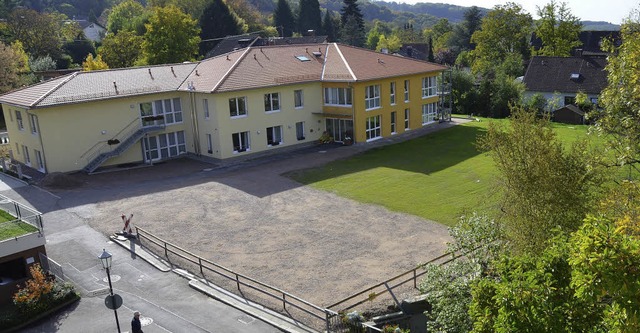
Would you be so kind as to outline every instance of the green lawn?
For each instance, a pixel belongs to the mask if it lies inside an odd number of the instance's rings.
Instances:
[[[4,240],[15,237],[27,234],[32,232],[36,232],[38,229],[31,225],[20,221],[16,221],[15,217],[4,211],[0,210],[0,240]]]
[[[442,130],[410,141],[371,150],[348,159],[333,162],[321,168],[292,172],[288,176],[302,183],[362,202],[378,204],[393,210],[412,214],[450,226],[454,225],[461,214],[477,211],[491,210],[495,207],[498,199],[495,188],[496,170],[490,157],[479,152],[475,146],[477,136],[485,132],[490,120],[484,119],[480,122],[472,122]],[[566,142],[571,142],[586,134],[587,126],[553,124],[560,139]]]

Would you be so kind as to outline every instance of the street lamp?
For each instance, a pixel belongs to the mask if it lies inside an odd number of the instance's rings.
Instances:
[[[101,262],[107,273],[108,280],[110,293],[110,297],[114,299],[114,295],[110,276],[110,270],[112,259],[112,255],[104,249],[103,248],[103,253],[99,256],[98,257],[101,261]],[[118,333],[121,333],[117,312],[117,308],[115,306],[114,309],[115,318],[118,330]]]

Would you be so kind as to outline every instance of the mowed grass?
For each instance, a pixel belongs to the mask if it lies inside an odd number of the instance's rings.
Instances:
[[[478,136],[486,132],[489,123],[493,121],[502,122],[506,125],[506,120],[493,120],[483,119],[479,122],[471,122],[446,129],[412,140],[371,150],[347,159],[332,162],[323,167],[289,173],[288,176],[299,182],[361,202],[381,205],[391,210],[412,214],[450,226],[455,225],[461,215],[475,211],[491,211],[495,209],[499,198],[496,188],[496,179],[497,173],[492,159],[485,153],[481,153],[476,146]],[[562,142],[570,143],[587,134],[587,126],[552,124]]]
[[[0,210],[0,241],[16,237],[27,234],[33,232],[35,232],[39,229],[29,224],[25,223],[21,221],[16,221],[16,218],[10,214],[4,211]]]

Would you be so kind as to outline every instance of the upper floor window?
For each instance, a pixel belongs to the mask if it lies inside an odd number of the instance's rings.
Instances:
[[[31,133],[36,134],[38,131],[38,126],[37,119],[36,115],[32,114],[29,114],[30,125]]]
[[[294,93],[294,105],[296,109],[301,108],[303,108],[304,105],[303,92],[302,90],[295,90]]]
[[[390,85],[390,104],[392,105],[396,104],[396,86],[395,82],[391,82]]]
[[[24,130],[24,126],[22,117],[21,112],[21,111],[16,110],[15,112],[16,116],[16,120],[17,124],[19,130]]]
[[[165,124],[181,123],[183,119],[182,115],[182,111],[180,98],[176,98],[172,99],[158,100],[152,102],[140,103],[141,116],[143,117],[143,121],[147,122],[151,122],[155,121],[157,117],[164,120]]]
[[[373,85],[371,86],[367,86],[365,89],[365,107],[367,110],[377,108],[381,107],[380,106],[380,85]]]
[[[247,112],[246,97],[237,97],[229,99],[229,103],[230,115],[232,117],[246,116]]]
[[[271,112],[280,111],[279,94],[280,93],[269,93],[264,95],[264,102],[265,112]]]
[[[410,84],[409,80],[404,80],[404,101],[407,102],[409,101],[409,92]]]
[[[352,93],[351,88],[324,88],[324,101],[325,105],[352,106]]]
[[[422,79],[422,96],[423,98],[435,96],[437,95],[437,81],[435,76],[431,76],[433,77],[426,77]]]

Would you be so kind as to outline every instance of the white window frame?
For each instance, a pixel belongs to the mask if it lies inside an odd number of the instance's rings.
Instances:
[[[239,153],[247,151],[250,151],[250,135],[249,131],[246,131],[242,132],[237,132],[232,134],[232,143],[233,153]],[[238,141],[238,146],[235,146],[234,140],[237,135]]]
[[[390,85],[390,103],[391,105],[395,105],[396,103],[396,82],[391,82]]]
[[[283,143],[283,127],[281,126],[272,126],[274,127],[270,127],[266,128],[266,132],[267,146],[269,147],[273,146],[277,146]]]
[[[381,107],[380,94],[380,85],[373,85],[365,87],[365,110],[369,111],[370,110],[377,109]]]
[[[397,113],[396,111],[392,111],[390,115],[391,133],[392,134],[396,134],[397,129]]]
[[[304,108],[304,95],[303,90],[294,90],[294,105],[295,109],[300,109]]]
[[[404,121],[405,131],[410,130],[410,109],[408,108],[407,107],[404,111]]]
[[[434,75],[430,77],[424,77],[422,80],[422,98],[428,98],[432,97],[437,96],[437,79]]]
[[[31,132],[33,134],[37,134],[38,132],[38,127],[37,116],[34,114],[27,114],[29,115],[29,119]]]
[[[229,99],[229,107],[230,117],[233,118],[237,118],[246,117],[248,113],[247,102],[247,98],[243,96],[239,96],[241,97],[234,97]],[[235,115],[233,110],[232,106],[235,108]],[[242,110],[240,107],[242,104]]]
[[[211,134],[207,133],[206,135],[207,147],[207,151],[209,154],[213,154],[212,136]]]
[[[265,112],[268,113],[279,112],[280,110],[280,94],[278,93],[268,93],[264,95],[264,102]]]
[[[28,147],[24,145],[22,145],[23,155],[24,157],[24,161],[25,165],[30,166],[31,166],[31,162],[30,158],[29,151]]]
[[[306,135],[305,134],[305,122],[303,121],[301,122],[297,122],[296,125],[296,136],[298,141],[306,140],[305,139]]]
[[[324,104],[328,106],[348,107],[352,107],[352,92],[351,88],[335,87],[328,87],[324,89]]]
[[[410,98],[410,81],[408,80],[404,80],[404,100],[405,102],[409,102]]]
[[[24,130],[24,125],[21,112],[22,111],[16,110],[15,111],[17,125],[19,130],[22,131]]]
[[[369,117],[366,120],[366,136],[367,142],[375,140],[381,138],[381,118],[380,114],[375,116]]]
[[[437,116],[437,103],[433,103],[423,104],[422,107],[422,124],[425,125],[434,122]]]
[[[205,120],[210,118],[210,114],[209,109],[208,99],[203,99],[203,112],[204,118]]]

